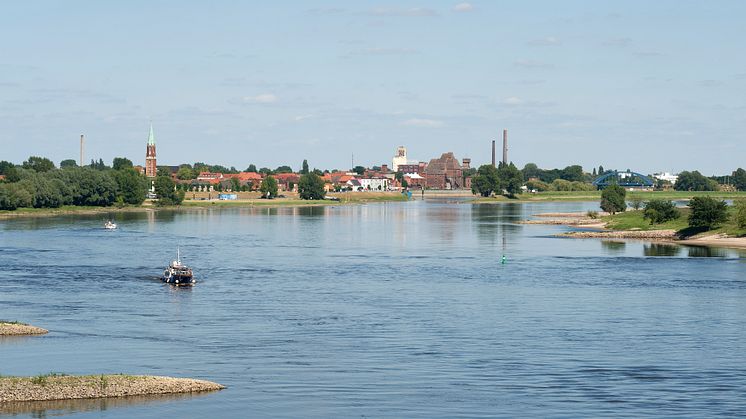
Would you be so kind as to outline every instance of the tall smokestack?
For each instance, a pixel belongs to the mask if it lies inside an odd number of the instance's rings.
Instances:
[[[503,129],[503,156],[502,160],[503,164],[507,164],[508,162],[508,143],[507,145],[508,138],[507,129]]]
[[[80,136],[80,161],[79,165],[82,167],[83,166],[84,152],[84,136],[82,133]]]
[[[492,162],[493,168],[496,164],[495,145],[495,140],[493,140],[492,143]]]

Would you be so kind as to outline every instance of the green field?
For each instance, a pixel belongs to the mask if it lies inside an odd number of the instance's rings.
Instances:
[[[592,201],[601,199],[601,191],[548,191],[546,192],[519,194],[514,198],[507,198],[503,196],[498,196],[486,198],[482,197],[475,197],[475,202],[510,202],[533,201]],[[697,196],[708,196],[720,199],[731,199],[746,198],[746,192],[736,192],[706,191],[699,192],[679,191],[628,191],[626,195],[626,200],[630,201],[634,199],[639,199],[643,201],[654,199],[681,200],[687,200]]]
[[[746,229],[742,229],[738,227],[734,220],[735,207],[728,207],[728,221],[722,225],[711,230],[695,229],[689,229],[688,224],[689,208],[679,208],[681,215],[678,219],[659,224],[655,224],[651,225],[649,220],[643,218],[643,210],[633,210],[602,217],[601,220],[607,223],[607,228],[614,230],[675,230],[680,234],[686,236],[690,236],[703,233],[707,235],[720,234],[726,234],[732,237],[739,237],[746,236]]]

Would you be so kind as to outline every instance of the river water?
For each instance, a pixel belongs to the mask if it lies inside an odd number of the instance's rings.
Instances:
[[[103,215],[0,221],[0,318],[27,322],[51,330],[48,336],[0,339],[0,375],[127,373],[201,378],[227,385],[227,390],[201,395],[0,406],[0,413],[40,417],[59,414],[95,418],[325,417],[458,418],[485,417],[670,417],[740,416],[746,413],[746,255],[737,251],[634,242],[568,239],[553,237],[569,227],[515,224],[539,212],[580,211],[596,207],[595,203],[546,203],[478,205],[457,201],[428,200],[353,206],[169,211],[114,214],[119,230],[103,230]],[[177,289],[156,280],[178,247],[200,282],[192,289]]]

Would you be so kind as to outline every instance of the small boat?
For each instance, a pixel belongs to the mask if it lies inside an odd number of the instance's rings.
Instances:
[[[104,224],[104,228],[109,230],[113,230],[117,228],[117,224],[112,222],[113,221],[109,220]]]
[[[192,269],[181,262],[179,249],[177,247],[177,259],[171,262],[163,274],[162,281],[176,286],[193,286],[197,281],[194,279]]]

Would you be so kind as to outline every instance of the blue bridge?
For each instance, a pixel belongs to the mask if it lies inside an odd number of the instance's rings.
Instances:
[[[600,189],[602,189],[612,184],[617,184],[623,187],[639,187],[637,188],[653,187],[654,183],[649,177],[636,172],[633,172],[629,170],[622,172],[614,170],[605,173],[595,179],[592,183]]]

